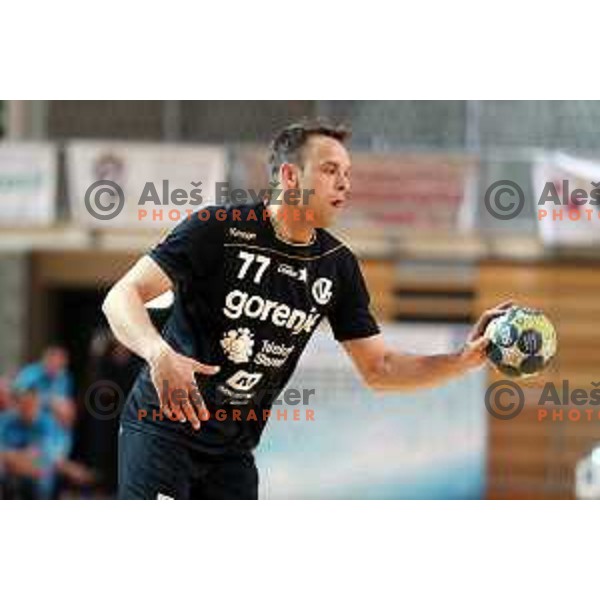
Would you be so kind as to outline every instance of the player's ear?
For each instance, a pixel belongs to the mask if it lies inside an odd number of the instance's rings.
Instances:
[[[281,165],[280,174],[280,180],[285,188],[294,188],[298,186],[298,170],[295,164],[289,163],[285,163]]]

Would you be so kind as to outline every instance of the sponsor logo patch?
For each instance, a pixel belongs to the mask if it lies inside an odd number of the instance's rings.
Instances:
[[[228,331],[224,336],[220,343],[228,359],[237,364],[247,363],[252,355],[254,343],[253,335],[248,328],[240,328]]]
[[[246,241],[251,241],[256,239],[257,235],[256,233],[244,231],[236,228],[229,228],[228,233],[231,237],[242,239]]]
[[[223,311],[228,318],[235,320],[244,316],[248,318],[263,321],[270,320],[273,325],[291,330],[292,335],[297,335],[301,333],[310,333],[318,322],[321,316],[314,307],[308,313],[300,309],[293,309],[285,303],[269,300],[257,295],[250,295],[246,292],[236,289],[227,294]]]
[[[306,267],[300,268],[296,268],[287,264],[283,263],[278,266],[277,272],[288,276],[299,281],[303,282],[307,282],[308,278],[308,270]]]

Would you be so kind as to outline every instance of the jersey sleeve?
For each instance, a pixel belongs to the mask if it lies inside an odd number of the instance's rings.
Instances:
[[[195,213],[180,223],[160,242],[147,253],[154,260],[176,285],[187,280],[204,278],[217,268],[223,251],[223,222],[217,218],[214,206]],[[203,212],[203,218],[198,217]]]
[[[356,257],[348,250],[344,257],[341,270],[340,290],[336,295],[336,299],[328,317],[335,339],[340,342],[373,336],[379,333],[380,329],[370,310],[370,297]]]

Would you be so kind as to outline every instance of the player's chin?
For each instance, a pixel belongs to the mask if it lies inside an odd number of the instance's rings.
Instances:
[[[321,228],[325,228],[334,226],[337,221],[339,216],[336,211],[335,213],[328,212],[324,214],[319,215],[315,220],[316,222],[315,227]]]

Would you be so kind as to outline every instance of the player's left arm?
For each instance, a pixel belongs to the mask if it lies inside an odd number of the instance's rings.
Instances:
[[[405,391],[436,386],[480,366],[485,360],[485,352],[488,341],[483,335],[489,321],[503,314],[513,303],[505,302],[483,313],[471,331],[463,348],[455,353],[432,355],[413,355],[400,352],[389,346],[381,334],[363,338],[343,341],[342,345],[366,383],[373,389],[383,391]]]

